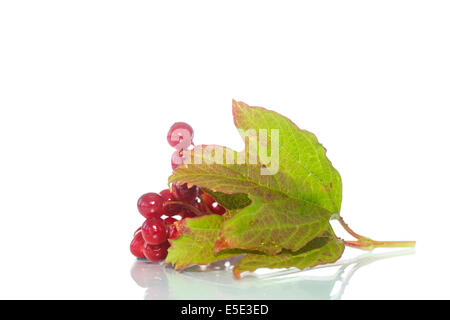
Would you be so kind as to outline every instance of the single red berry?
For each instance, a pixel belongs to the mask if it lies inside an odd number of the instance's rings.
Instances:
[[[146,258],[143,252],[143,250],[145,243],[141,232],[137,232],[133,238],[132,242],[131,240],[130,249],[131,253],[136,257],[140,259],[144,259]]]
[[[213,213],[219,215],[223,215],[226,211],[226,209],[221,205],[217,202],[214,202],[211,208],[210,209]]]
[[[178,221],[178,220],[172,217],[166,217],[168,218],[164,219],[164,221],[166,225],[166,226],[171,225],[177,221]]]
[[[191,145],[193,138],[194,133],[192,128],[189,124],[182,122],[175,122],[170,128],[167,135],[167,140],[170,145],[178,150],[187,149]]]
[[[166,227],[164,221],[160,218],[149,218],[143,223],[142,228],[142,235],[145,241],[146,242],[151,245],[158,245],[162,243],[167,240],[167,234]]]
[[[149,193],[142,195],[139,199],[137,205],[139,212],[146,218],[156,217],[160,217],[163,213],[163,199],[159,194],[155,193]]]
[[[159,193],[163,200],[163,202],[165,202],[175,200],[174,196],[172,194],[169,189],[165,189],[163,190]]]
[[[210,211],[215,214],[222,215],[226,212],[226,209],[221,205],[210,195],[206,193],[203,193],[201,196],[202,202],[206,205],[208,206],[209,211]]]
[[[179,234],[177,228],[175,224],[171,224],[167,226],[167,229],[168,239],[175,239],[179,237]]]
[[[143,250],[145,257],[149,260],[153,262],[158,262],[163,260],[166,258],[170,244],[166,241],[158,245],[151,245],[147,243],[145,243]]]

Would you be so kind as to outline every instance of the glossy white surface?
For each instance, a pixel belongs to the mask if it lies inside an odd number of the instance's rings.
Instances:
[[[380,260],[414,254],[414,250],[409,249],[379,253],[362,254],[350,259],[342,259],[336,263],[301,272],[295,269],[274,270],[262,269],[239,280],[234,279],[230,270],[230,266],[220,263],[204,267],[195,267],[183,272],[179,272],[165,266],[138,261],[132,267],[131,274],[136,283],[145,289],[145,299],[242,299],[258,300],[262,299],[313,300],[319,299],[326,300],[335,300],[345,298],[352,295],[345,292],[350,283],[353,276],[360,268]]]
[[[450,72],[450,1],[132,1],[54,1],[0,1],[0,298],[74,299],[249,298],[340,298],[345,299],[450,298],[448,269],[450,262],[448,251],[450,160],[449,140]],[[166,188],[172,150],[166,143],[166,132],[174,121],[186,121],[195,129],[194,143],[218,144],[241,150],[243,144],[232,122],[231,98],[275,110],[316,135],[343,179],[342,215],[355,231],[378,240],[417,240],[416,254],[371,261],[370,256],[348,266],[341,275],[338,267],[259,279],[248,277],[237,283],[229,271],[177,273],[154,265],[135,264],[128,247],[134,230],[144,221],[135,208],[139,195]],[[364,252],[348,249],[342,259],[352,259]],[[336,225],[337,236],[352,239]]]

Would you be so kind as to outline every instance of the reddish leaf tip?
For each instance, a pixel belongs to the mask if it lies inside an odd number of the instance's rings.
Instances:
[[[234,277],[238,280],[241,280],[242,279],[241,274],[240,270],[239,272],[236,268],[233,269],[233,273]]]

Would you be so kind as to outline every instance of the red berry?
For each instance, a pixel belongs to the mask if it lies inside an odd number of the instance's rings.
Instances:
[[[222,206],[210,195],[206,193],[201,194],[201,198],[205,205],[207,205],[209,210],[213,213],[215,214],[222,215],[226,212],[226,209]]]
[[[139,212],[146,218],[156,217],[160,217],[163,213],[163,199],[159,194],[155,193],[149,193],[142,195],[139,199],[137,205]]]
[[[143,223],[142,228],[142,235],[145,241],[146,242],[151,245],[158,245],[162,243],[167,240],[167,234],[166,227],[164,221],[160,218],[149,218]]]
[[[179,237],[179,234],[175,224],[171,224],[167,226],[167,229],[168,239],[175,239]]]
[[[158,245],[151,245],[147,243],[145,243],[143,250],[145,257],[149,260],[153,262],[158,262],[163,260],[166,258],[170,244],[166,241]]]
[[[178,150],[187,149],[191,145],[193,137],[193,130],[191,126],[186,123],[182,122],[175,122],[171,127],[167,135],[167,140],[170,145]]]
[[[199,188],[197,186],[193,186],[189,188],[187,184],[186,183],[180,185],[172,184],[172,193],[178,201],[179,200],[186,202],[193,202],[196,198],[197,197],[199,192]]]
[[[144,254],[143,255],[143,250],[145,243],[141,232],[137,232],[134,237],[132,241],[131,240],[130,249],[131,253],[136,257],[140,259],[144,259],[146,258]]]
[[[173,224],[178,221],[177,219],[170,217],[169,217],[165,219],[165,221],[167,229],[167,238],[170,239],[176,239],[178,236],[178,232],[176,226]]]
[[[210,209],[213,213],[219,215],[223,215],[226,211],[226,209],[221,205],[217,202],[214,202],[211,208]]]
[[[179,220],[176,219],[171,217],[167,217],[164,221],[166,225],[166,226],[171,225],[177,221]]]
[[[163,190],[159,193],[162,198],[163,198],[163,202],[171,201],[175,199],[173,195],[172,194],[169,189],[165,189]]]

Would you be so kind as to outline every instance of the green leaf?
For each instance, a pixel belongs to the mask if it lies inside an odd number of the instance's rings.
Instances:
[[[249,205],[250,205],[251,201],[246,193],[238,193],[228,194],[221,192],[216,192],[205,188],[202,190],[214,197],[217,202],[224,207],[229,210],[241,209]]]
[[[274,256],[270,256],[263,254],[250,253],[243,257],[234,268],[233,272],[236,278],[240,278],[242,273],[246,271],[252,272],[260,268],[289,268],[294,267],[301,270],[323,264],[335,262],[340,258],[344,250],[344,243],[336,237],[331,229],[325,235],[314,239],[301,249],[296,252],[283,251],[282,253]]]
[[[170,240],[171,244],[165,262],[173,264],[178,271],[195,264],[205,265],[223,259],[242,254],[242,252],[230,251],[214,255],[214,250],[215,242],[223,222],[222,217],[217,215],[210,215],[196,218],[186,218],[179,222],[176,222],[178,231],[182,234],[177,240]]]
[[[272,202],[263,202],[258,198],[254,197],[251,205],[239,211],[226,221],[220,232],[216,245],[215,252],[219,252],[224,249],[237,248],[248,250],[256,250],[272,255],[280,252],[283,248],[296,251],[313,239],[323,234],[328,229],[328,223],[331,213],[325,210],[306,202],[299,202],[288,198]]]
[[[326,150],[318,141],[315,135],[305,130],[300,129],[289,119],[275,112],[259,107],[251,107],[242,102],[237,102],[233,100],[233,111],[234,123],[245,140],[245,131],[253,129],[257,131],[266,130],[268,136],[266,146],[272,147],[272,130],[277,130],[279,141],[278,145],[279,157],[279,169],[291,177],[298,191],[295,198],[300,198],[317,204],[333,213],[339,213],[342,199],[342,185],[341,178],[338,172],[332,165],[326,156]],[[265,141],[259,140],[259,145]],[[269,151],[274,151],[270,147]]]

